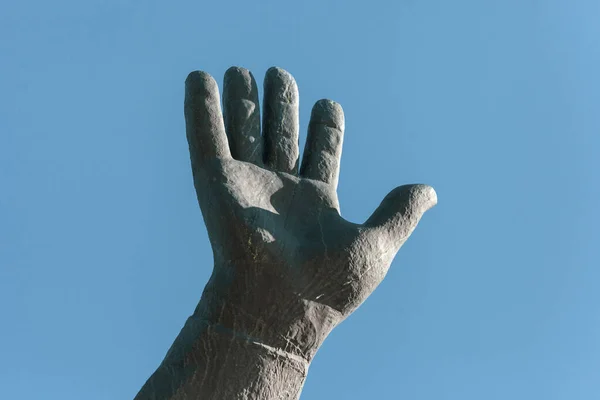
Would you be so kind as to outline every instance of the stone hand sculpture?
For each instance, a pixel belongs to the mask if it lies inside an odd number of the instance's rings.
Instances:
[[[341,217],[336,192],[344,128],[343,110],[336,102],[319,100],[312,110],[304,154],[300,167],[298,144],[298,89],[293,77],[282,69],[272,68],[265,74],[262,133],[257,86],[251,72],[234,66],[225,73],[222,116],[218,86],[214,79],[204,72],[192,72],[186,80],[185,115],[195,188],[213,250],[214,268],[199,303],[159,367],[142,388],[135,399],[193,399],[248,400],[295,399],[299,397],[311,361],[328,333],[360,305],[383,279],[396,253],[415,228],[423,213],[437,203],[435,191],[427,185],[405,185],[392,190],[364,224],[352,223]]]

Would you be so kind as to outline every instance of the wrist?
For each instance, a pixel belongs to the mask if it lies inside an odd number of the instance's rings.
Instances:
[[[194,313],[195,319],[204,321],[216,332],[234,337],[238,340],[245,340],[254,345],[295,356],[310,362],[326,337],[343,318],[340,312],[322,303],[304,298],[299,294],[291,290],[274,286],[246,291],[236,287],[235,282],[226,284],[218,282],[217,274],[213,274]]]
[[[138,394],[136,400],[148,399],[167,400],[194,398],[211,399],[245,399],[252,400],[297,399],[304,383],[309,365],[309,361],[295,354],[272,347],[246,335],[192,316],[188,320],[167,354],[162,364]]]

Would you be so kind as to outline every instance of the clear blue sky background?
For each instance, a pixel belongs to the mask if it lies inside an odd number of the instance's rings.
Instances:
[[[397,257],[385,281],[358,310],[329,336],[312,364],[302,399],[519,400],[600,399],[600,268],[599,258],[600,82],[600,4],[597,0],[417,1],[172,1],[2,1],[0,16],[0,389],[5,399],[131,399],[155,369],[198,300],[211,269],[212,256],[192,184],[183,119],[183,81],[190,70],[205,69],[220,82],[227,67],[238,64],[252,70],[261,83],[266,69],[275,64],[294,74],[300,87],[302,148],[311,105],[324,96],[342,103],[346,113],[346,131],[339,191],[343,216],[355,222],[364,221],[388,191],[399,184],[423,182],[435,186],[440,204],[427,215]]]

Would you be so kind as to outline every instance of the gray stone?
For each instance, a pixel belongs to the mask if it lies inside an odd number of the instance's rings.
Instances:
[[[365,224],[354,224],[341,217],[336,191],[344,129],[344,115],[340,105],[330,100],[318,100],[312,111],[302,165],[298,167],[298,89],[293,77],[282,69],[272,68],[267,71],[264,85],[263,126],[261,135],[257,85],[251,72],[234,66],[224,74],[224,118],[221,112],[218,86],[212,77],[203,72],[192,72],[186,80],[185,117],[195,187],[213,251],[214,269],[195,311],[189,318],[159,367],[142,388],[135,399],[246,399],[298,399],[311,361],[326,336],[367,298],[383,279],[396,253],[413,231],[424,212],[437,203],[436,193],[431,187],[421,184],[400,186],[388,194]]]

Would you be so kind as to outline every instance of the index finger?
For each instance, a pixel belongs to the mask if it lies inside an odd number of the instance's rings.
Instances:
[[[189,145],[193,165],[203,165],[206,161],[216,158],[231,158],[220,105],[220,97],[217,83],[208,73],[201,71],[194,71],[189,74],[185,82],[185,89],[184,111],[186,123],[186,133]]]

